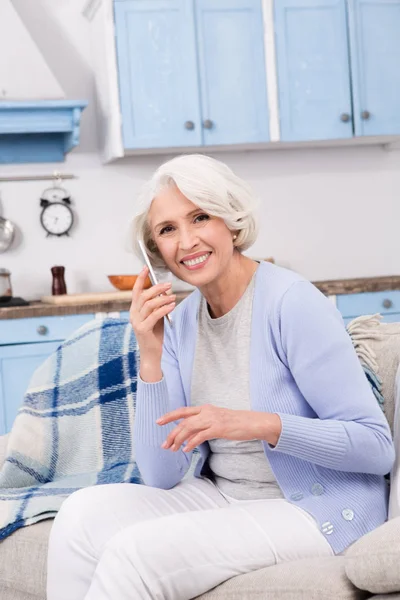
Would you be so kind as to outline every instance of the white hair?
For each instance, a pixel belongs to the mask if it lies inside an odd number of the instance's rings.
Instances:
[[[207,213],[223,219],[227,227],[238,235],[233,244],[239,252],[243,252],[253,244],[257,236],[258,230],[254,213],[256,206],[256,201],[249,184],[234,174],[232,170],[225,164],[210,157],[198,154],[177,156],[160,166],[149,181],[144,185],[139,196],[141,210],[134,218],[131,225],[131,232],[134,248],[137,254],[141,256],[137,240],[143,241],[153,265],[159,269],[164,269],[166,265],[152,237],[148,218],[148,214],[153,200],[165,187],[176,186],[185,197]]]

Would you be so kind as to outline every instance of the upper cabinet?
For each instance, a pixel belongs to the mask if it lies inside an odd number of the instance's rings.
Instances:
[[[124,148],[129,149],[233,144],[268,141],[268,106],[267,102],[261,0],[137,0],[115,0],[115,16],[117,55]]]
[[[275,0],[275,31],[281,141],[301,141],[339,139],[361,136],[400,135],[400,71],[398,67],[400,56],[400,0]]]
[[[200,101],[202,140],[203,145],[217,145],[265,142],[269,141],[268,107],[264,50],[264,39],[261,0],[194,0],[198,62],[199,66]],[[182,0],[190,4],[192,0]]]
[[[115,4],[115,17],[118,69],[124,145],[126,149],[143,148],[155,148],[174,146],[200,145],[202,141],[201,117],[199,99],[199,90],[193,4],[187,0],[117,0]]]
[[[355,136],[389,135],[400,134],[400,0],[348,0],[349,18],[349,35],[353,88],[354,120]]]
[[[346,17],[346,0],[276,0],[275,5],[275,30],[277,61],[278,91],[280,111],[281,139],[285,141],[302,141],[328,139],[349,138],[353,136],[352,123],[352,109]]]
[[[174,150],[254,146],[267,143],[342,140],[367,137],[373,141],[389,141],[386,136],[400,136],[400,34],[400,0],[89,0],[84,12],[92,22],[94,64],[98,97],[100,138],[104,159],[108,161],[128,154]]]

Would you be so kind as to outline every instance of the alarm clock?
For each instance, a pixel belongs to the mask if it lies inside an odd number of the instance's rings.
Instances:
[[[43,208],[40,216],[40,222],[49,237],[51,235],[60,237],[64,235],[68,235],[74,221],[74,217],[71,207],[71,199],[69,194],[64,188],[58,187],[53,187],[44,191],[40,199],[40,206]]]

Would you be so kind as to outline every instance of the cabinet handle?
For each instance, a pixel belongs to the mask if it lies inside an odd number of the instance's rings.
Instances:
[[[46,335],[48,332],[48,328],[46,326],[42,325],[41,325],[37,327],[37,333],[40,335]]]
[[[350,121],[350,114],[346,113],[342,113],[340,116],[340,118],[342,122],[346,122]]]
[[[212,129],[214,125],[212,120],[206,119],[203,123],[203,127],[206,129]]]
[[[371,116],[371,113],[369,111],[365,110],[361,112],[361,118],[364,120],[369,120]]]
[[[393,306],[393,302],[389,299],[384,299],[383,302],[383,307],[387,309],[391,308]]]
[[[187,130],[193,130],[195,127],[195,125],[193,121],[186,121],[184,125]]]

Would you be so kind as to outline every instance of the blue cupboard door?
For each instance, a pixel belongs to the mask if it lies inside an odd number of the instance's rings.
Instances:
[[[345,0],[275,0],[275,34],[279,107],[281,136],[281,141],[301,141],[352,138],[353,134],[352,111],[346,8]]]
[[[31,378],[36,368],[40,366],[51,353],[55,351],[62,342],[50,342],[26,344],[18,344],[0,347],[0,436],[10,431],[18,410],[22,404],[23,398],[29,384]]]
[[[353,87],[355,136],[392,135],[400,135],[400,0],[349,0],[349,16],[350,46],[352,69]]]
[[[196,16],[203,127],[205,145],[252,143],[269,141],[269,118],[268,109],[262,9],[261,0],[196,0]]]
[[[199,98],[198,76],[196,54],[193,0],[115,0],[116,43],[119,75],[120,97],[124,148],[129,149],[200,145],[202,141]]]

